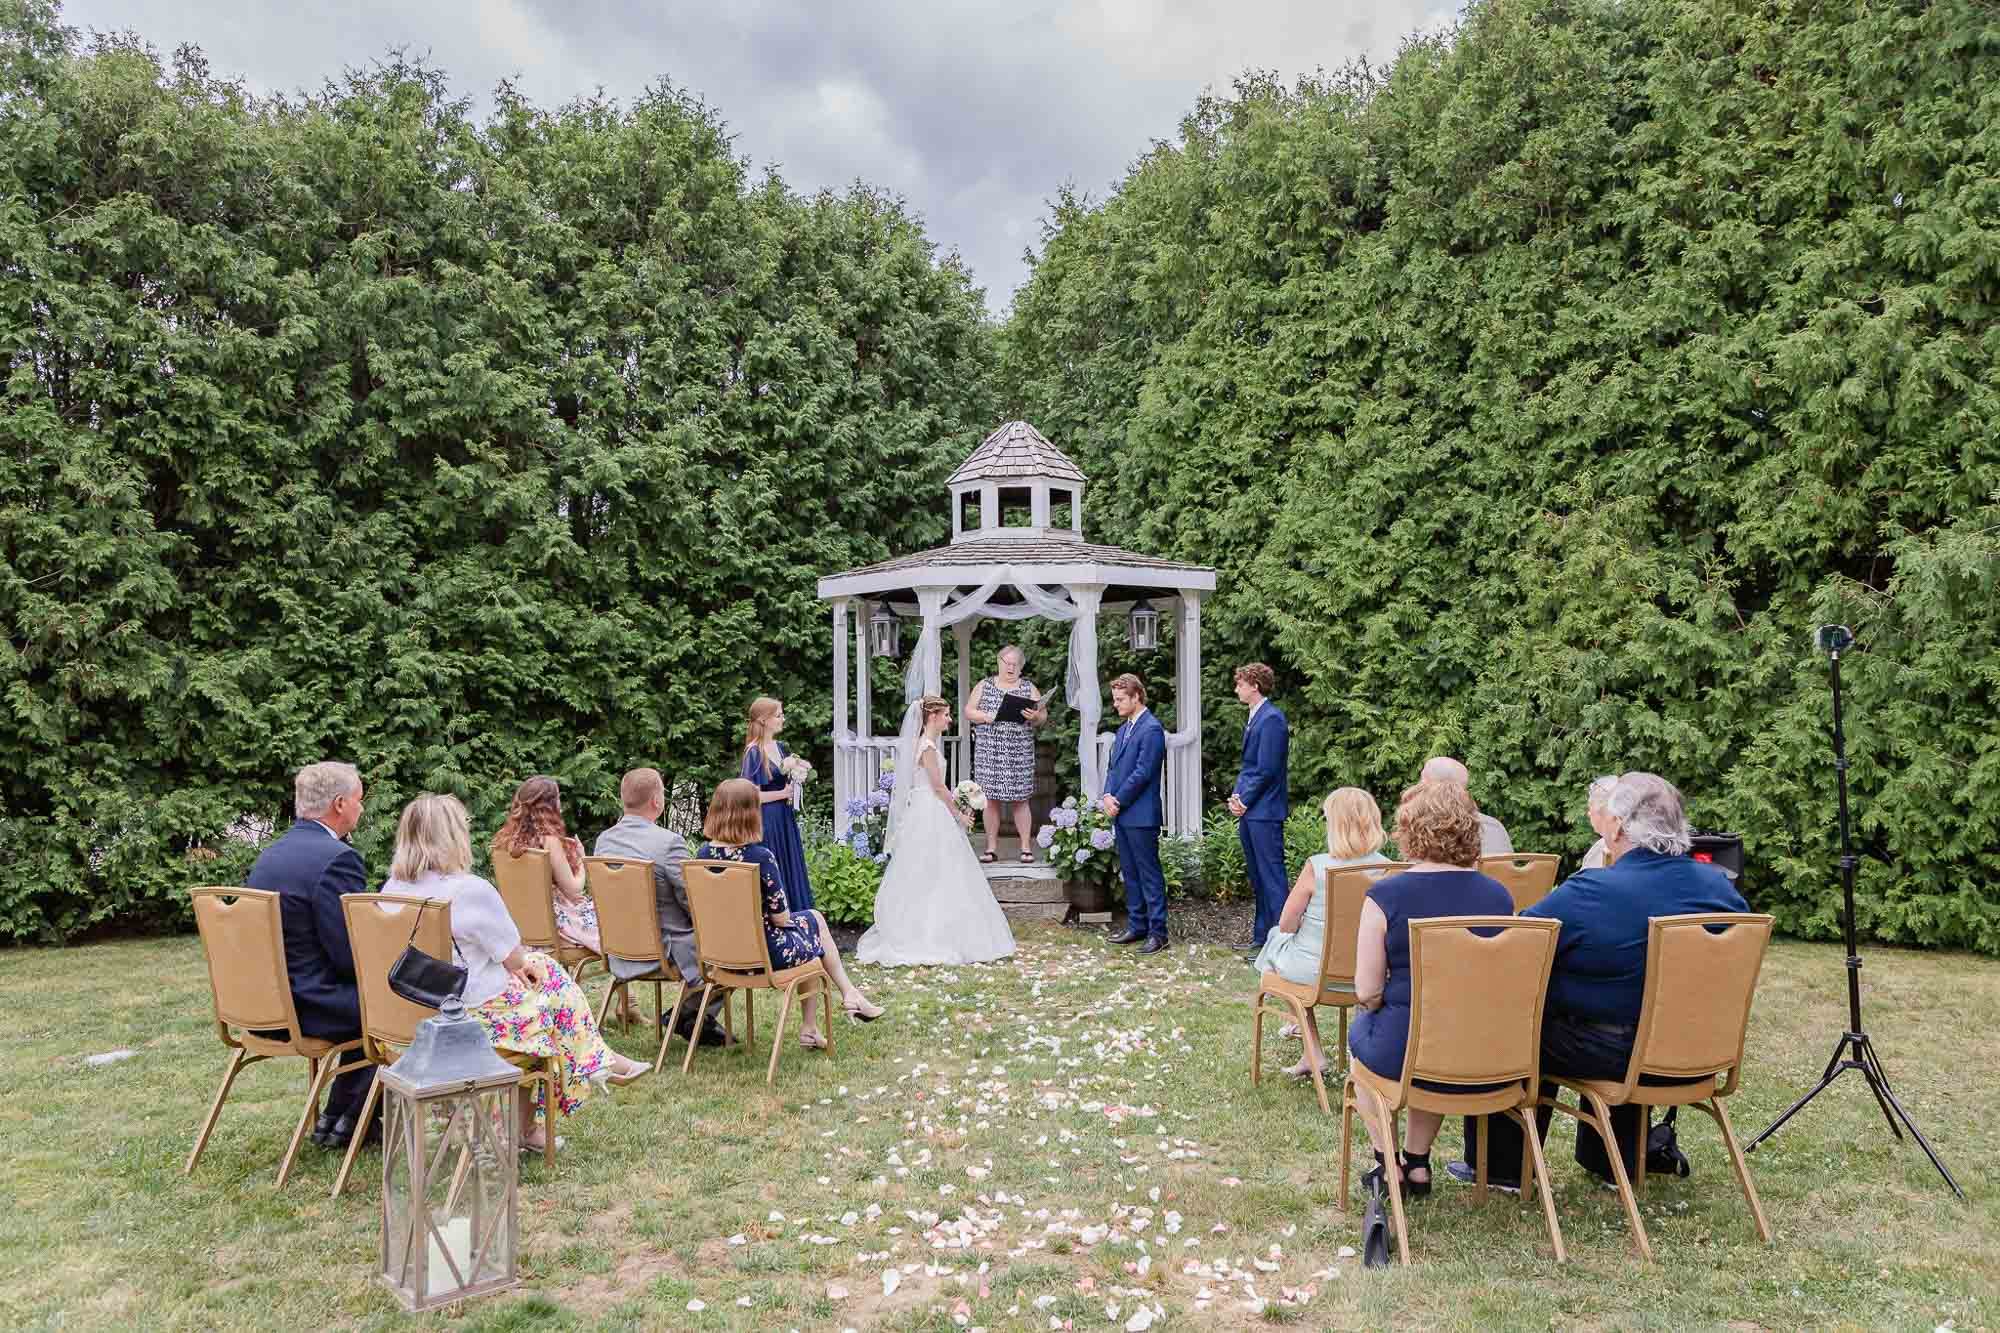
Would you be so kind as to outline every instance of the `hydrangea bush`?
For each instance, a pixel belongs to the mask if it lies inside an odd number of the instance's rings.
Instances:
[[[1048,854],[1050,863],[1069,879],[1112,886],[1117,882],[1117,862],[1112,821],[1095,804],[1081,805],[1072,795],[1050,813],[1050,822],[1038,831],[1036,841]]]

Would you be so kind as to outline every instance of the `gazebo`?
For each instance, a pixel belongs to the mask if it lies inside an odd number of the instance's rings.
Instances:
[[[839,832],[847,832],[847,800],[872,790],[896,746],[895,738],[871,735],[871,662],[897,656],[904,620],[918,623],[900,694],[904,704],[925,692],[943,694],[941,636],[950,629],[957,647],[957,732],[945,749],[951,782],[971,774],[971,735],[959,706],[976,678],[970,667],[971,637],[979,620],[1050,619],[1072,623],[1063,699],[1078,713],[1080,783],[1089,798],[1100,794],[1114,733],[1098,729],[1106,704],[1100,689],[1099,617],[1108,614],[1124,617],[1133,650],[1155,648],[1164,616],[1177,616],[1175,701],[1178,729],[1169,736],[1163,789],[1166,829],[1193,832],[1201,820],[1201,602],[1216,587],[1213,569],[1156,558],[1084,540],[1083,509],[1087,479],[1073,461],[1025,421],[1011,421],[992,431],[947,481],[953,518],[950,544],[819,579],[818,596],[832,605],[834,802]]]

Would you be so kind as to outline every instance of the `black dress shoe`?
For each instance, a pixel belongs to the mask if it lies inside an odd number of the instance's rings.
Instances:
[[[1165,951],[1168,947],[1168,940],[1161,936],[1155,936],[1147,939],[1137,951],[1142,954],[1150,954]]]
[[[329,1141],[339,1116],[333,1112],[323,1112],[317,1118],[309,1136],[313,1143],[322,1147],[329,1146]]]
[[[703,1024],[698,1043],[703,1046],[720,1047],[736,1044],[715,1018],[708,1018]]]
[[[355,1116],[348,1114],[342,1114],[334,1121],[324,1138],[318,1140],[324,1148],[336,1150],[345,1150],[353,1136],[356,1126]]]
[[[1144,934],[1129,928],[1108,937],[1109,943],[1121,945],[1141,942],[1147,938]]]

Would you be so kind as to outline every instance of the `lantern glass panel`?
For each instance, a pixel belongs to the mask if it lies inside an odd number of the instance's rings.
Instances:
[[[1150,651],[1158,646],[1159,617],[1148,601],[1141,599],[1132,609],[1129,619],[1129,644],[1134,651]]]
[[[872,655],[895,658],[899,649],[899,620],[887,607],[878,606],[871,616],[869,623]]]
[[[515,1092],[511,1085],[411,1096],[386,1088],[383,1276],[408,1309],[426,1309],[513,1284],[515,1272]]]

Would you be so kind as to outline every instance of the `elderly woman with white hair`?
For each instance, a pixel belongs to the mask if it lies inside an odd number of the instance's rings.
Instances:
[[[1046,720],[1047,710],[1036,687],[1022,676],[1026,654],[1018,644],[1010,644],[1000,649],[996,673],[975,683],[964,702],[964,717],[974,724],[973,775],[986,797],[983,813],[985,848],[980,860],[989,864],[997,860],[999,832],[1011,805],[1021,862],[1035,860],[1034,844],[1030,841],[1031,819],[1030,801],[1035,783],[1034,731]],[[1009,695],[1020,700],[1012,707],[1020,711],[1003,718]]]
[[[1541,1042],[1543,1073],[1589,1079],[1622,1079],[1629,1062],[1642,1003],[1650,917],[1691,913],[1748,911],[1747,904],[1721,869],[1690,858],[1691,833],[1680,791],[1658,775],[1633,771],[1618,778],[1604,801],[1604,841],[1612,863],[1602,868],[1581,870],[1521,915],[1559,920],[1562,924],[1547,994]],[[1514,1122],[1496,1115],[1489,1124],[1490,1182],[1519,1170],[1522,1145]],[[1628,1173],[1635,1172],[1642,1133],[1641,1107],[1613,1107],[1612,1124]],[[1578,1125],[1576,1160],[1608,1185],[1614,1178],[1602,1138],[1587,1123]],[[1466,1159],[1446,1168],[1455,1179],[1472,1180],[1476,1125],[1467,1120]],[[1538,1116],[1541,1135],[1546,1136],[1550,1112]],[[1554,1096],[1555,1084],[1544,1082],[1543,1096]]]
[[[1610,865],[1613,859],[1608,849],[1606,840],[1610,825],[1608,806],[1609,798],[1618,781],[1616,774],[1595,778],[1588,788],[1587,803],[1587,820],[1598,836],[1581,861],[1579,870],[1600,869]]]

